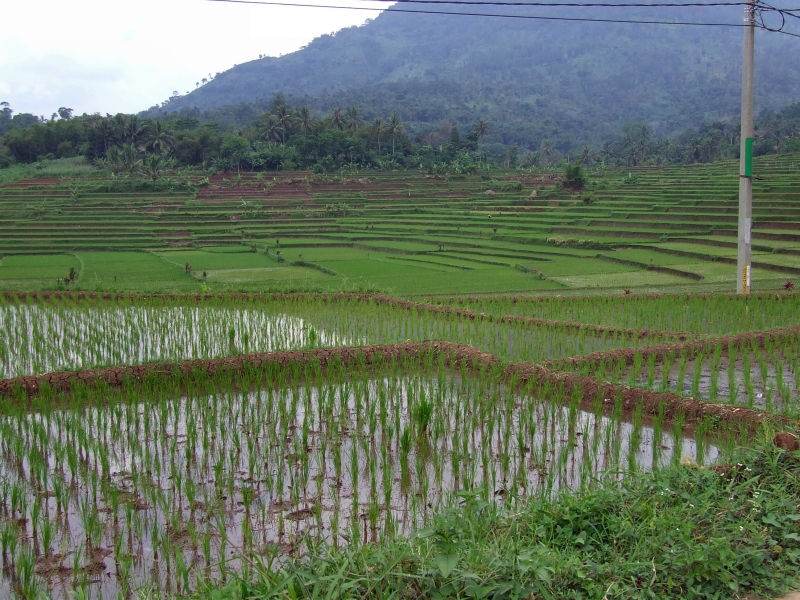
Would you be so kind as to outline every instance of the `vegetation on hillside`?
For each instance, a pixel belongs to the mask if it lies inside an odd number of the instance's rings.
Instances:
[[[175,166],[198,166],[215,171],[313,169],[323,173],[347,166],[361,168],[422,168],[431,172],[473,173],[489,163],[509,168],[534,166],[564,168],[571,162],[580,165],[628,166],[706,162],[739,156],[739,129],[736,123],[714,122],[686,131],[673,138],[657,139],[648,123],[625,123],[621,136],[594,148],[585,145],[579,153],[563,153],[547,138],[536,150],[522,152],[517,145],[499,146],[483,142],[500,125],[481,118],[463,132],[448,122],[412,140],[407,125],[396,114],[369,120],[358,106],[334,107],[325,117],[305,106],[293,107],[281,93],[274,97],[265,111],[241,126],[223,131],[219,123],[192,116],[170,114],[161,120],[146,119],[133,115],[87,115],[72,117],[71,110],[64,108],[44,122],[30,115],[14,115],[7,104],[0,113],[0,123],[7,132],[0,139],[0,167],[46,159],[83,156],[118,173],[147,172],[145,177],[155,182],[161,170]],[[767,111],[758,118],[756,155],[800,150],[800,102],[777,112]]]
[[[207,110],[218,122],[249,121],[268,108],[271,97],[282,91],[294,105],[305,104],[322,114],[338,107],[359,106],[367,120],[396,113],[406,123],[411,137],[428,134],[445,121],[463,131],[483,116],[495,125],[485,140],[494,154],[503,152],[497,145],[535,151],[548,139],[557,152],[575,154],[585,145],[596,147],[618,134],[626,121],[647,122],[658,140],[706,122],[735,120],[739,113],[741,36],[737,28],[677,27],[411,15],[389,9],[368,24],[321,36],[297,52],[274,58],[266,56],[235,66],[185,95],[177,94],[145,115],[153,119],[175,112],[197,117]],[[797,52],[797,40],[766,32],[757,33],[756,109],[777,109],[800,98],[800,64],[785,59]],[[625,8],[624,18],[741,23],[741,7],[701,7],[688,8]],[[623,17],[609,8],[542,9],[502,7],[501,12],[519,11],[528,16]],[[481,5],[475,12],[492,12]],[[446,8],[464,11],[470,7]]]

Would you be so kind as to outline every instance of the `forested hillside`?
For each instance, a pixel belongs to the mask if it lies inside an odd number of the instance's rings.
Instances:
[[[267,57],[235,66],[184,97],[176,97],[144,114],[150,118],[176,111],[225,123],[244,124],[266,109],[275,93],[283,92],[293,106],[304,104],[323,114],[338,106],[359,105],[367,118],[395,113],[405,122],[412,137],[429,133],[446,122],[464,128],[483,117],[494,125],[485,142],[537,149],[545,139],[563,153],[589,144],[595,146],[620,134],[623,122],[648,122],[655,137],[669,135],[703,123],[737,117],[740,94],[741,29],[734,28],[563,22],[454,16],[405,14],[389,9],[368,24],[318,38],[302,50],[279,58]],[[800,98],[800,61],[786,59],[800,52],[800,40],[760,30],[757,35],[757,109],[779,108]],[[674,9],[576,9],[572,12],[543,13],[541,9],[516,9],[524,14],[594,17],[611,17],[741,23],[741,7],[693,7]]]

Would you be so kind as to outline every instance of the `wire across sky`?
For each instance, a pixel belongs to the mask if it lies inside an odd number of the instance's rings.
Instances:
[[[394,3],[390,11],[404,13],[461,16],[552,21],[687,26],[704,27],[721,27],[742,28],[748,26],[743,23],[719,22],[704,22],[673,20],[604,18],[600,17],[578,17],[475,12],[459,10],[438,10],[398,7],[398,5],[436,5],[517,7],[546,8],[661,8],[692,7],[696,8],[715,7],[745,6],[748,2],[708,2],[615,3],[607,2],[584,3],[568,2],[529,2],[494,0],[355,0],[363,2],[377,2]],[[778,8],[759,1],[755,6],[759,16],[756,27],[768,31],[800,38],[800,34],[785,31],[786,17],[799,18],[800,8]],[[349,6],[322,4],[312,4],[275,0],[205,0],[211,2],[250,5],[256,5],[381,12],[387,9],[371,6]],[[763,21],[763,13],[775,13],[781,16],[782,21],[780,27],[770,27]]]

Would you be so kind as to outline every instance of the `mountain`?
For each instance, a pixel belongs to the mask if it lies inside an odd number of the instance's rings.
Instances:
[[[564,152],[588,143],[595,145],[618,134],[626,121],[648,122],[656,136],[669,135],[707,121],[737,119],[741,85],[741,28],[575,22],[399,13],[398,6],[427,10],[431,5],[401,4],[387,10],[367,24],[317,38],[301,50],[278,58],[267,57],[235,66],[186,96],[177,97],[145,113],[149,116],[175,112],[233,123],[257,115],[279,91],[295,106],[306,103],[321,114],[336,106],[358,106],[368,119],[397,112],[412,135],[421,136],[446,123],[469,128],[479,117],[488,118],[494,126],[485,142],[535,148],[545,139]],[[756,63],[757,109],[773,109],[800,99],[800,60],[800,39],[758,30]],[[741,7],[605,8],[545,9],[449,5],[438,9],[526,15],[742,23]]]

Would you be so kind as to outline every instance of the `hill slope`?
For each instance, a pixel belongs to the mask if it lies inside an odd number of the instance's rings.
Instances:
[[[173,99],[160,111],[206,110],[243,103],[261,103],[281,91],[298,104],[305,102],[322,113],[334,106],[358,105],[368,117],[398,113],[413,134],[431,130],[444,121],[466,126],[485,116],[495,124],[489,141],[535,148],[546,137],[563,150],[585,143],[597,143],[618,133],[624,121],[648,121],[657,135],[672,133],[708,120],[726,119],[737,116],[740,94],[741,28],[730,28],[566,22],[408,14],[389,9],[365,25],[318,38],[300,51],[278,58],[264,58],[236,66],[187,96]],[[760,108],[773,108],[800,99],[800,61],[786,61],[800,49],[799,40],[765,32],[757,32],[757,101]],[[650,9],[578,9],[549,14],[587,17],[652,18],[696,21],[741,23],[739,7],[692,8],[654,10]],[[516,9],[525,14],[544,14],[541,9]]]

